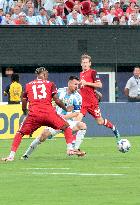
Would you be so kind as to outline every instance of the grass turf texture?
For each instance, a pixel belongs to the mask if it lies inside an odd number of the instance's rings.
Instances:
[[[119,152],[116,147],[115,138],[95,138],[85,140],[81,148],[87,152],[87,156],[84,158],[79,158],[75,156],[69,157],[65,155],[65,144],[64,139],[49,140],[38,147],[29,160],[25,161],[20,160],[20,158],[32,140],[33,139],[26,139],[22,141],[20,148],[17,153],[15,161],[7,163],[3,162],[0,163],[0,205],[45,205],[43,204],[51,205],[120,205],[139,205],[140,203],[140,141],[139,137],[129,137],[128,140],[132,143],[132,148],[129,152],[124,154]],[[11,140],[0,140],[0,156],[2,157],[7,155],[11,144]],[[121,174],[119,175],[111,175],[113,174]]]

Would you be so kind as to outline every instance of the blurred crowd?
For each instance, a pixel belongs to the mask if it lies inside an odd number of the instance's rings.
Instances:
[[[140,25],[140,9],[138,0],[17,0],[19,1],[11,0],[0,0],[0,25],[59,25]]]

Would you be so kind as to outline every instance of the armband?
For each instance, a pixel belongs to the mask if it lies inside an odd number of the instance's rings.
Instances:
[[[79,105],[74,105],[74,110],[76,111],[81,109],[81,106]]]

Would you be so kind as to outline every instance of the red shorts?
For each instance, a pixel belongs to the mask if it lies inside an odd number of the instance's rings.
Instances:
[[[81,111],[81,113],[85,116],[87,112],[90,114],[96,119],[101,117],[101,113],[99,105],[97,104],[93,105],[93,104],[90,106],[82,106]]]
[[[47,126],[51,127],[55,129],[60,129],[65,125],[66,125],[67,122],[60,116],[55,112],[52,112],[48,113],[43,113],[31,114],[26,117],[20,127],[19,132],[23,134],[24,135],[29,135],[33,133],[35,131],[40,127],[43,126]]]

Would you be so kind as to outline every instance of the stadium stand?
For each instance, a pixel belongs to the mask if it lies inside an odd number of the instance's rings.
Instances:
[[[140,25],[140,9],[138,0],[127,0],[129,1],[123,0],[39,0],[41,1],[33,0],[25,0],[27,1],[20,0],[16,1],[12,0],[0,0],[0,25],[59,25]]]

